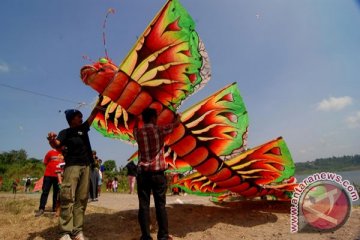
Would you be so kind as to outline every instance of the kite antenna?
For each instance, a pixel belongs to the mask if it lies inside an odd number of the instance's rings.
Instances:
[[[92,60],[89,56],[85,55],[84,55],[81,57],[85,60],[90,62],[94,64],[96,62]]]
[[[103,24],[103,42],[105,51],[105,55],[107,59],[109,59],[106,45],[106,36],[105,32],[106,28],[107,19],[110,13],[115,14],[115,9],[113,8],[109,8],[105,17]]]

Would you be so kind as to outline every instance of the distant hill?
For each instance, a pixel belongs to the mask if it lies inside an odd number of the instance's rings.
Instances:
[[[295,163],[296,168],[295,169],[295,174],[299,175],[306,174],[311,174],[311,173],[328,171],[330,172],[349,171],[360,170],[360,155],[356,155],[352,156],[348,156],[336,157],[316,159],[315,161],[310,161],[298,163]]]

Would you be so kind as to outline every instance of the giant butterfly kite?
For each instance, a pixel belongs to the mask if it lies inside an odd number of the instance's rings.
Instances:
[[[205,85],[211,77],[209,59],[203,43],[195,30],[194,21],[178,0],[168,0],[139,38],[131,50],[120,65],[116,66],[108,57],[102,58],[96,63],[82,67],[81,76],[83,82],[97,91],[102,97],[99,103],[101,109],[97,114],[92,126],[107,137],[120,139],[131,143],[135,142],[132,133],[136,117],[149,107],[158,110],[158,124],[168,124],[174,120],[175,112],[184,100]],[[277,199],[289,199],[296,185],[294,175],[295,166],[285,142],[281,137],[247,151],[248,114],[236,83],[233,83],[184,111],[181,116],[181,123],[168,138],[166,142],[167,161],[171,170],[185,174],[175,185],[190,193],[215,196],[217,200],[223,200],[234,194],[248,198],[267,196],[271,196]],[[135,153],[132,158],[137,158]]]

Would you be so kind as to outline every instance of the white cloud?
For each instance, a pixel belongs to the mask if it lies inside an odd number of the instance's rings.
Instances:
[[[352,104],[352,98],[348,96],[343,96],[345,97],[334,98],[336,97],[330,97],[329,99],[325,99],[321,101],[321,102],[317,104],[317,110],[322,111],[337,111],[342,109],[346,107],[347,106]]]
[[[10,71],[10,70],[9,66],[5,63],[4,62],[0,62],[0,73],[6,73]]]
[[[346,121],[348,126],[348,127],[353,128],[355,128],[360,127],[360,110],[358,113],[357,111],[354,115],[347,117]]]

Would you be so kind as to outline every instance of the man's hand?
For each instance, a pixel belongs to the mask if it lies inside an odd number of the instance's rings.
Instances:
[[[174,121],[174,125],[176,125],[173,127],[176,127],[180,124],[181,120],[181,114],[177,113],[176,113],[175,117],[176,115],[176,117]]]
[[[172,116],[174,116],[171,123],[169,123],[166,125],[167,127],[172,129],[176,128],[180,125],[181,121],[181,115],[178,113],[174,113],[174,115]]]
[[[176,120],[179,121],[181,120],[181,113],[176,113]]]
[[[104,110],[103,109],[101,106],[101,102],[102,103],[104,97],[100,94],[99,93],[99,97],[97,101],[96,105],[93,109],[88,118],[86,121],[87,121],[89,125],[91,125],[95,118],[97,114],[100,110]]]
[[[48,138],[49,142],[55,140],[57,136],[57,134],[53,132],[49,132],[48,135],[47,140]]]
[[[57,139],[56,141],[57,134],[53,132],[49,132],[48,135],[47,140],[48,138],[49,144],[52,148],[56,148],[59,147],[60,143]]]

